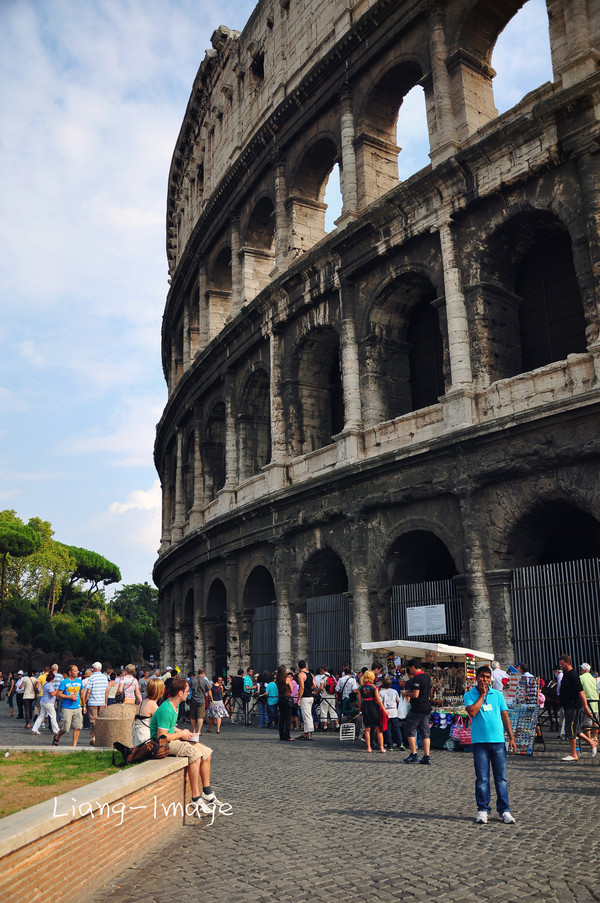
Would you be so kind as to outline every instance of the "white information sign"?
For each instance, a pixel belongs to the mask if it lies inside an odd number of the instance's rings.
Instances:
[[[445,606],[442,604],[436,605],[413,607],[406,608],[407,637],[431,635],[446,635],[446,627]]]

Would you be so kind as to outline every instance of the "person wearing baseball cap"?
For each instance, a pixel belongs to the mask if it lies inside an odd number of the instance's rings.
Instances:
[[[95,721],[102,709],[106,707],[108,703],[108,675],[102,672],[102,666],[101,662],[97,661],[92,664],[92,673],[86,681],[85,700],[89,717],[90,725],[90,745],[95,746]]]
[[[592,718],[585,714],[582,724],[582,731],[593,741],[598,739],[599,705],[599,693],[596,679],[591,675],[591,665],[588,663],[583,663],[580,667],[581,672],[580,679],[588,704]],[[592,757],[595,757],[598,749],[598,744],[592,750]]]

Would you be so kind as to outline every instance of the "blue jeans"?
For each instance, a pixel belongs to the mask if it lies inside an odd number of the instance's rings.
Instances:
[[[397,716],[396,718],[389,718],[388,723],[388,727],[384,734],[384,742],[388,748],[392,748],[394,745],[403,746],[403,738],[400,724],[400,720]]]
[[[497,797],[496,808],[500,814],[506,811],[510,811],[506,773],[507,757],[505,743],[473,743],[474,764],[476,776],[475,791],[477,807],[478,811],[485,811],[490,812],[490,777],[489,773],[491,765]]]
[[[259,698],[258,703],[258,712],[259,720],[258,727],[264,728],[268,726],[269,719],[267,702],[265,698]]]

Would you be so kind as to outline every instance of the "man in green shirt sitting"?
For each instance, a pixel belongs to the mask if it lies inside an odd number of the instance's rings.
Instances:
[[[172,679],[168,688],[168,697],[153,715],[150,724],[151,739],[164,736],[169,740],[170,755],[188,757],[188,772],[192,801],[195,806],[195,816],[212,815],[223,805],[216,797],[210,785],[211,756],[213,751],[201,743],[189,741],[193,733],[186,729],[181,730],[176,727],[180,703],[187,698],[189,691],[188,680],[177,677]]]

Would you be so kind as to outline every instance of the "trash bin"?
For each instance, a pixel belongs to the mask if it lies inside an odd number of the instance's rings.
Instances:
[[[138,706],[129,704],[116,704],[104,708],[97,717],[95,723],[95,729],[96,747],[106,747],[112,750],[114,742],[118,741],[127,746],[132,746],[132,725]]]

